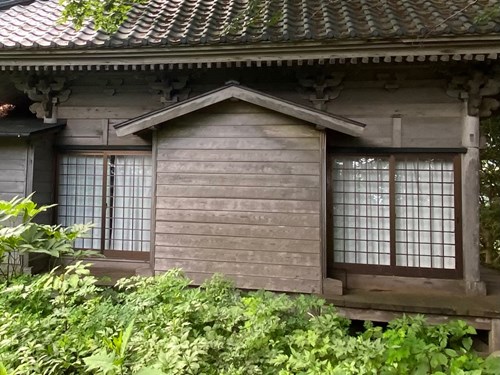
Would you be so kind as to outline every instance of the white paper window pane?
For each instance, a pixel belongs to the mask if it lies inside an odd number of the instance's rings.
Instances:
[[[340,157],[333,162],[332,182],[335,190],[333,202],[334,222],[334,261],[346,263],[369,264],[378,264],[378,246],[374,246],[385,234],[380,235],[384,228],[388,229],[390,224],[389,215],[389,172],[388,158],[348,157]],[[371,255],[367,254],[368,249],[376,253]],[[338,215],[344,215],[343,219],[337,219]]]
[[[453,177],[453,163],[450,161],[430,158],[426,159],[419,159],[404,158],[396,161],[396,176],[405,176],[405,183],[396,181],[396,202],[402,202],[406,200],[407,207],[396,207],[396,250],[402,255],[397,258],[397,264],[410,267],[425,267],[442,268],[447,266],[444,257],[445,249],[442,244],[445,243],[454,244],[454,220],[442,220],[442,218],[454,218]],[[454,257],[454,245],[449,255]],[[403,260],[405,252],[408,256],[407,260]]]
[[[149,251],[149,239],[151,196],[151,156],[121,155],[107,157],[110,162],[106,167],[108,179],[105,196],[107,209],[105,215],[105,232],[101,229],[102,221],[104,161],[103,155],[61,155],[59,169],[59,200],[58,212],[60,224],[65,226],[77,223],[95,223],[88,238],[76,240],[75,247],[101,250],[103,232],[106,238],[105,249],[137,251]],[[111,241],[116,241],[119,237],[121,242],[117,242],[110,246]]]

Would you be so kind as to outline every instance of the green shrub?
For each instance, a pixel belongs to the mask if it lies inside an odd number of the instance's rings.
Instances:
[[[0,277],[6,279],[23,272],[25,259],[27,254],[45,254],[55,258],[66,256],[74,259],[99,255],[95,252],[86,250],[75,250],[72,245],[76,239],[82,236],[91,228],[91,224],[77,224],[67,227],[63,227],[59,225],[48,225],[38,224],[33,221],[37,215],[55,206],[51,205],[39,206],[32,200],[33,194],[25,198],[15,197],[9,201],[0,200]]]
[[[474,329],[461,322],[453,322],[443,325],[427,325],[422,317],[404,317],[393,322],[385,329],[367,324],[361,333],[351,334],[349,321],[337,314],[332,306],[317,298],[309,296],[289,296],[267,292],[242,292],[235,289],[230,282],[216,275],[199,288],[191,288],[188,280],[177,269],[153,278],[134,277],[119,281],[114,289],[99,289],[86,267],[78,263],[62,272],[56,272],[34,277],[24,276],[0,285],[0,375],[49,374],[106,374],[110,375],[211,374],[235,375],[242,374],[438,374],[498,374],[500,368],[496,359],[481,359],[470,350]]]

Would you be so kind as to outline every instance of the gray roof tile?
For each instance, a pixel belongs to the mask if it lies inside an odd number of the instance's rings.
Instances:
[[[241,13],[245,7],[246,0],[151,0],[146,4],[136,5],[130,12],[128,18],[115,34],[109,35],[101,31],[94,31],[90,22],[86,23],[81,30],[76,30],[69,24],[63,25],[58,23],[61,10],[58,0],[35,0],[31,2],[5,0],[0,8],[0,49],[59,49],[154,46],[239,44],[296,41],[377,40],[392,40],[401,38],[446,37],[469,35],[476,36],[500,33],[500,16],[482,24],[476,23],[476,17],[490,0],[479,0],[471,6],[469,0],[265,0],[265,5],[260,18],[248,23]]]

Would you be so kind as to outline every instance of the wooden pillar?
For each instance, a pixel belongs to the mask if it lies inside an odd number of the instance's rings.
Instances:
[[[489,352],[491,353],[500,351],[500,319],[492,319],[491,324],[491,328],[489,334]]]
[[[462,159],[462,216],[463,248],[463,273],[465,285],[465,293],[471,295],[482,295],[486,294],[485,284],[480,279],[480,260],[479,231],[479,190],[480,186],[479,175],[480,166],[479,145],[479,116],[468,116],[466,101],[464,104],[464,118],[462,130],[462,144],[467,150]]]

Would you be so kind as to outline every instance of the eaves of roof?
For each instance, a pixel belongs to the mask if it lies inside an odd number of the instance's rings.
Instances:
[[[366,41],[358,40],[327,42],[308,42],[268,43],[264,44],[204,46],[148,47],[124,49],[90,49],[12,50],[0,52],[0,70],[33,69],[59,67],[73,70],[83,67],[96,67],[117,68],[123,66],[169,66],[183,64],[202,64],[209,67],[220,64],[233,65],[254,63],[271,64],[285,62],[317,60],[334,63],[352,62],[357,63],[380,62],[395,62],[469,60],[497,60],[500,55],[500,35],[494,34],[477,38],[472,37],[394,40],[376,40]]]

